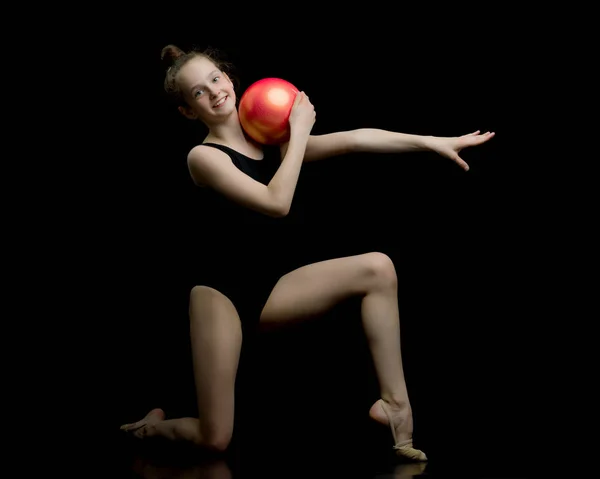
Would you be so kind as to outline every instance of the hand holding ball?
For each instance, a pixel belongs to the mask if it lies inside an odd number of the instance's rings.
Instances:
[[[290,134],[289,118],[292,107],[299,91],[293,84],[282,79],[276,78],[264,78],[250,85],[240,99],[238,110],[241,125],[244,130],[252,139],[261,144],[269,145],[280,144],[289,140]]]

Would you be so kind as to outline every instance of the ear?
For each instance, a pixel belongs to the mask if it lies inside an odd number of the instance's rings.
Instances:
[[[187,118],[193,120],[197,119],[198,118],[196,113],[190,108],[189,107],[179,106],[178,108],[179,112]]]

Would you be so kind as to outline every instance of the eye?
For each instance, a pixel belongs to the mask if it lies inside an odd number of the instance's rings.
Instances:
[[[220,79],[219,75],[218,77],[217,75],[213,80],[214,83],[218,82]]]
[[[194,93],[194,98],[196,98],[203,93],[203,90],[196,90]]]

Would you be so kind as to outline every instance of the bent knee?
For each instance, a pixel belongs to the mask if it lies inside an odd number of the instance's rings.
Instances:
[[[362,256],[365,262],[366,271],[368,276],[375,279],[377,283],[386,286],[397,286],[397,276],[394,264],[390,257],[383,253],[377,252],[370,252]]]
[[[216,452],[225,452],[228,448],[231,442],[232,435],[232,431],[223,430],[205,434],[203,436],[203,446]]]

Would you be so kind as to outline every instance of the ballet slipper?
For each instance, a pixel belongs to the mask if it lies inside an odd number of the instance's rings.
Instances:
[[[392,414],[388,411],[386,403],[382,400],[380,400],[381,405],[384,412],[388,419],[395,445],[393,447],[397,456],[416,462],[427,461],[427,457],[423,451],[413,448],[412,438],[401,442],[398,442],[394,425],[392,419]]]

